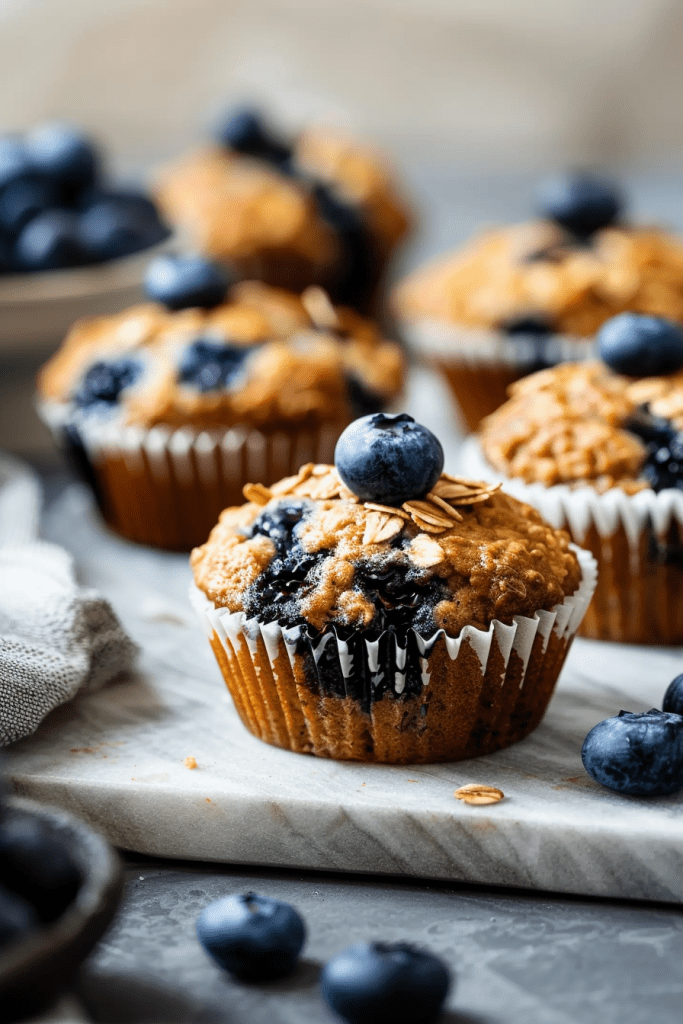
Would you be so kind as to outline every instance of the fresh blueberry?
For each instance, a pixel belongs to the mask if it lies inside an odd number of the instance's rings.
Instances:
[[[178,376],[181,382],[193,385],[203,392],[227,386],[239,372],[246,358],[253,349],[251,346],[236,346],[208,339],[200,338],[187,347],[181,359]]]
[[[82,265],[88,261],[88,255],[82,245],[78,228],[78,218],[74,213],[63,210],[50,210],[33,218],[26,226],[18,237],[15,249],[15,257],[17,264],[21,269],[35,271],[61,269]]]
[[[20,939],[39,923],[38,916],[30,903],[0,884],[0,951],[3,946]]]
[[[618,219],[623,207],[622,195],[616,184],[608,179],[585,172],[562,173],[547,179],[540,187],[537,202],[538,211],[541,216],[553,221],[580,238],[587,238],[596,231],[613,223]]]
[[[683,787],[683,716],[653,709],[644,713],[619,712],[617,716],[600,722],[588,733],[582,748],[582,758],[585,769],[592,778],[602,785],[618,792],[636,796],[655,796],[671,794]]]
[[[683,329],[680,325],[661,317],[627,313],[622,313],[610,319],[603,324],[596,336],[600,358],[616,373],[634,377],[644,377],[671,374],[683,367]]]
[[[142,217],[132,206],[109,199],[91,205],[81,216],[79,224],[80,238],[84,247],[91,255],[94,260],[101,261],[123,257],[149,247],[161,241],[168,233],[156,217]]]
[[[97,362],[88,369],[82,379],[80,384],[73,397],[75,404],[81,408],[90,408],[97,405],[112,406],[117,402],[122,391],[133,384],[139,377],[142,371],[142,365],[139,361],[128,358],[123,358],[118,360]]]
[[[194,307],[210,308],[219,304],[224,300],[229,282],[227,273],[209,261],[199,256],[167,255],[159,256],[150,263],[146,274],[145,285],[149,297],[173,310]]]
[[[20,178],[8,184],[0,193],[0,232],[7,236],[16,236],[29,221],[54,205],[55,201],[55,191],[48,181],[38,181],[28,178]]]
[[[18,181],[36,183],[42,179],[31,158],[26,146],[22,140],[15,136],[5,135],[0,137],[0,192]]]
[[[75,896],[80,882],[80,872],[64,845],[43,822],[29,815],[14,813],[9,813],[3,816],[0,826],[0,877],[4,886],[33,906],[41,920],[47,922],[56,919],[66,908]]]
[[[27,136],[26,143],[29,155],[34,165],[42,174],[59,188],[64,201],[72,201],[86,188],[93,184],[99,174],[99,160],[93,145],[83,133],[68,124],[56,123],[49,123],[38,127]]]
[[[209,904],[201,913],[197,922],[197,933],[200,943],[216,962],[237,978],[257,981],[283,976],[293,971],[305,940],[305,925],[299,913],[289,904],[270,898],[250,893],[226,897]]]
[[[640,474],[656,492],[667,489],[683,489],[683,432],[678,431],[670,420],[653,415],[647,404],[640,407],[624,424],[627,429],[641,438],[645,444],[646,456]]]
[[[348,488],[363,500],[398,506],[404,502],[424,496],[437,481],[443,469],[444,455],[441,444],[431,432],[406,414],[392,415],[377,413],[356,420],[347,427],[338,440],[335,452],[335,464],[341,478]]]
[[[678,715],[683,715],[683,674],[676,676],[667,689],[663,701],[662,708],[664,712],[671,713]]]
[[[250,108],[241,108],[231,112],[217,130],[217,137],[220,144],[237,152],[263,159],[276,164],[286,163],[291,157],[291,149],[275,138],[258,112]]]
[[[431,954],[404,943],[390,944],[362,942],[348,947],[328,962],[323,969],[321,976],[321,986],[323,997],[332,1010],[350,1024],[429,1024],[438,1018],[448,993],[451,981],[449,972],[441,960]]]

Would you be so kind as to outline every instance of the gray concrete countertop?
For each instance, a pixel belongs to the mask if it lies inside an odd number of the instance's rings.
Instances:
[[[127,890],[119,916],[86,965],[78,994],[91,1018],[103,1024],[159,1024],[332,1024],[333,1018],[322,1003],[316,978],[324,961],[355,940],[413,941],[443,957],[457,977],[442,1024],[673,1024],[680,1021],[683,990],[683,912],[670,906],[583,899],[505,890],[314,873],[168,862],[127,857]],[[222,895],[250,890],[293,903],[304,916],[309,931],[299,970],[288,980],[259,986],[234,984],[204,953],[194,935],[196,917],[206,904]]]

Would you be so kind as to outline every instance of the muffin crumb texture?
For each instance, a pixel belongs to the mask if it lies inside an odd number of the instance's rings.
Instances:
[[[590,484],[601,492],[617,486],[629,493],[635,493],[651,485],[642,473],[648,450],[638,433],[637,417],[644,415],[669,425],[672,431],[683,431],[683,371],[667,376],[636,379],[617,375],[599,361],[562,364],[518,381],[509,388],[509,401],[484,421],[481,432],[481,442],[486,459],[500,472],[510,477],[520,477],[528,483],[539,482],[546,486]]]
[[[361,628],[378,634],[387,629],[414,629],[426,638],[440,628],[456,637],[467,624],[486,630],[495,618],[510,624],[514,615],[531,616],[540,609],[551,609],[577,590],[582,573],[566,533],[552,530],[534,509],[499,491],[494,485],[465,480],[444,473],[424,500],[407,502],[399,509],[361,503],[341,482],[333,466],[307,464],[298,475],[279,482],[269,489],[246,489],[252,500],[245,506],[225,510],[206,544],[191,553],[196,584],[216,606],[289,627],[307,625],[314,632],[335,624],[339,632]]]

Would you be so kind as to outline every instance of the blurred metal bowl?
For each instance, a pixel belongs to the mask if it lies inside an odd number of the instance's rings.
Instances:
[[[172,234],[162,242],[127,257],[80,268],[0,276],[0,353],[34,352],[48,354],[60,343],[73,323],[79,318],[114,313],[145,299],[143,283],[147,265],[154,256],[177,248],[177,236]]]
[[[63,914],[55,921],[32,930],[22,939],[0,949],[0,1022],[18,1020],[47,1006],[70,984],[79,966],[105,931],[113,917],[122,892],[122,869],[118,856],[108,843],[88,826],[64,811],[53,809],[25,799],[11,798],[7,805],[22,814],[38,817],[66,845],[80,870],[82,881],[75,899]]]

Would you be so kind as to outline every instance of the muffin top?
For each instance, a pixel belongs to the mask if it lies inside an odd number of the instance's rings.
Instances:
[[[209,308],[184,308],[174,311],[156,303],[141,304],[116,315],[82,320],[74,326],[57,354],[43,367],[38,380],[39,394],[44,401],[70,404],[73,415],[112,419],[117,417],[122,425],[211,428],[241,425],[272,429],[337,421],[347,422],[356,414],[380,409],[400,392],[404,370],[403,354],[396,343],[384,340],[374,326],[350,309],[334,307],[321,288],[311,288],[300,296],[256,282],[242,282],[229,289],[226,300]]]
[[[245,486],[246,505],[225,510],[205,545],[193,551],[191,558],[196,584],[215,605],[285,627],[306,626],[314,633],[334,624],[340,637],[359,627],[376,636],[388,629],[402,632],[411,627],[427,639],[439,628],[455,638],[467,624],[486,630],[494,618],[510,623],[514,615],[533,615],[536,610],[552,608],[577,590],[582,574],[566,533],[550,528],[534,509],[499,491],[495,485],[479,483],[441,473],[428,493],[395,506],[363,501],[346,486],[333,466],[306,464],[297,475],[267,488],[257,484]]]
[[[471,240],[465,247],[418,270],[400,284],[393,295],[396,313],[407,320],[432,320],[470,329],[500,330],[507,335],[544,332],[590,338],[605,320],[624,310],[659,315],[683,322],[683,244],[675,237],[655,228],[610,225],[595,231],[589,238],[578,238],[548,219],[487,231]]]
[[[523,478],[527,483],[589,485],[602,492],[616,486],[630,493],[649,488],[656,490],[683,487],[683,369],[668,374],[637,378],[616,373],[601,361],[590,361],[582,363],[565,363],[524,378],[509,387],[510,400],[482,422],[481,443],[488,462],[506,476]]]
[[[314,282],[324,285],[340,302],[363,307],[381,271],[381,266],[409,227],[408,207],[383,160],[375,152],[338,132],[312,128],[302,133],[291,148],[275,142],[251,147],[232,137],[181,158],[160,175],[155,196],[168,219],[185,229],[193,245],[207,255],[230,264],[241,277],[258,279],[297,291]]]

